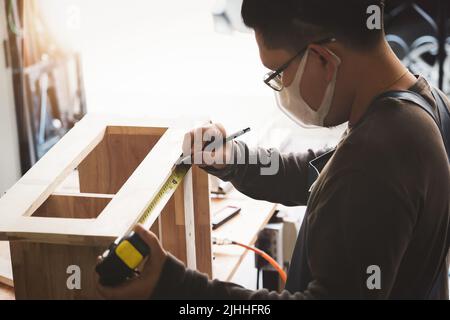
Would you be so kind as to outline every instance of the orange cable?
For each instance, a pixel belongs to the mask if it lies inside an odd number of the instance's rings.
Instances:
[[[232,244],[237,245],[252,251],[259,255],[273,266],[279,274],[283,282],[286,283],[287,279],[287,277],[286,273],[283,269],[273,258],[263,251],[254,247],[251,247],[241,243],[235,242],[237,241],[232,241]]]

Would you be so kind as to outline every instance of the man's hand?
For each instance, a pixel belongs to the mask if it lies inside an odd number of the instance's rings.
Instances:
[[[105,287],[99,284],[97,276],[97,287],[98,291],[103,298],[113,300],[139,300],[150,299],[153,293],[161,274],[165,262],[167,258],[167,254],[154,234],[139,225],[135,228],[135,231],[149,247],[151,253],[144,265],[140,275],[132,279],[131,279],[116,287]]]
[[[212,123],[192,130],[185,135],[183,146],[183,155],[186,156],[191,155],[193,160],[192,164],[203,166],[210,166],[216,169],[220,170],[225,168],[226,164],[231,158],[233,154],[233,146],[235,142],[231,141],[224,145],[222,145],[218,148],[214,150],[208,147],[204,148],[206,144],[211,141],[223,141],[227,136],[226,130],[224,128],[221,124],[215,124]]]

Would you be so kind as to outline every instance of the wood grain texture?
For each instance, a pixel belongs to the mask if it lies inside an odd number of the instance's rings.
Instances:
[[[159,132],[153,128],[108,127],[103,140],[97,146],[83,161],[78,168],[80,183],[80,192],[85,193],[116,194],[160,139],[165,131],[159,130],[161,135],[154,135]]]
[[[0,283],[7,286],[12,287],[13,285],[13,281],[12,270],[10,252],[9,246],[9,242],[3,241],[1,242],[0,243]]]
[[[211,279],[213,274],[212,269],[212,244],[211,233],[212,229],[211,222],[210,201],[209,192],[209,181],[208,174],[199,168],[197,167],[193,167],[193,183],[194,197],[195,231],[195,240],[197,263],[197,270],[207,274]]]
[[[192,270],[196,270],[197,268],[196,246],[195,239],[195,221],[194,217],[193,192],[194,194],[192,179],[192,169],[186,175],[183,181],[182,189],[183,191],[183,196],[182,200],[180,199],[183,203],[184,219],[185,223],[184,227],[184,231],[186,246],[186,266]]]
[[[0,199],[0,240],[28,240],[38,242],[81,245],[100,245],[122,235],[135,224],[153,196],[157,193],[162,183],[169,175],[173,164],[179,157],[184,134],[193,124],[187,121],[175,125],[171,122],[145,118],[133,119],[93,115],[88,115],[70,131],[22,178]],[[120,145],[125,144],[125,150],[117,157],[124,158],[129,154],[135,168],[138,157],[142,161],[102,212],[96,219],[72,219],[64,218],[58,219],[34,216],[30,218],[54,192],[62,182],[78,168],[86,157],[104,140],[105,136],[113,137],[111,141],[116,141],[116,136],[125,136],[124,140],[133,142],[119,142]],[[149,154],[145,155],[154,142],[147,139],[164,133]],[[109,186],[122,184],[123,176],[117,175]],[[158,217],[164,205],[150,219],[153,223]],[[142,141],[145,152],[137,150]],[[114,192],[115,188],[104,191]],[[95,173],[91,178],[97,180]]]
[[[177,190],[162,212],[159,219],[160,223],[160,229],[161,233],[159,237],[163,246],[166,250],[185,263],[187,263],[185,230],[184,211],[184,205],[175,199],[177,199],[183,196],[183,192],[182,188],[178,188]]]
[[[14,288],[11,287],[3,284],[0,284],[0,300],[15,300],[15,295]]]
[[[96,290],[95,271],[96,258],[104,251],[104,247],[93,247],[61,245],[36,243],[18,242],[11,242],[11,252],[15,289],[15,293],[16,299],[98,299],[99,297]],[[70,290],[67,285],[67,279],[71,276],[67,272],[68,267],[74,265],[79,266],[81,271],[81,290]]]
[[[82,219],[95,219],[104,209],[112,199],[112,195],[77,194],[79,195],[51,195],[46,201],[32,216],[35,217],[61,218]]]
[[[161,233],[160,229],[161,227],[160,218],[158,218],[153,224],[151,228],[150,227],[150,231],[154,233],[159,240],[161,237]]]
[[[195,126],[186,121],[184,126],[158,125],[151,119],[130,119],[88,116],[79,123],[53,148],[6,194],[0,200],[0,240],[10,240],[11,261],[17,299],[98,299],[95,288],[94,271],[97,256],[101,254],[110,243],[132,229],[171,173],[173,165],[179,156],[185,132]],[[186,189],[180,188],[171,198],[168,194],[150,215],[149,222],[156,223],[152,229],[157,231],[165,247],[183,261],[187,262],[186,223]],[[202,262],[202,272],[211,271],[210,238],[205,232],[210,232],[209,217],[206,222],[206,214],[209,210],[209,195],[206,177],[198,173],[197,182],[190,185],[189,194],[201,214],[193,219],[195,224],[200,223],[199,239],[208,241],[200,244],[195,240],[195,252]],[[78,169],[80,194],[56,194],[55,189]],[[72,265],[79,266],[81,270],[81,290],[70,290],[67,286],[67,268]],[[207,248],[206,253],[197,254],[199,245]]]
[[[95,221],[93,227],[97,236],[117,234],[119,236],[128,232],[135,225],[150,203],[152,199],[156,196],[166,180],[172,173],[173,165],[180,155],[180,150],[184,135],[180,129],[169,129],[130,177],[99,217]],[[171,197],[164,197],[164,200],[160,202],[147,219],[146,225],[150,226],[157,220],[165,206]]]

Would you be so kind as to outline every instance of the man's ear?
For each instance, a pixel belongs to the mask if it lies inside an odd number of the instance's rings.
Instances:
[[[326,78],[325,78],[327,82],[331,82],[334,76],[336,70],[338,66],[338,64],[335,57],[328,50],[322,46],[314,44],[311,44],[309,47],[312,52],[316,55],[317,55],[320,60],[322,64],[323,68],[325,68],[326,74]]]

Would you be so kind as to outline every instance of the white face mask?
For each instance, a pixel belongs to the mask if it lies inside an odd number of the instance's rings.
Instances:
[[[329,51],[336,60],[337,61],[335,73],[326,90],[321,105],[317,111],[311,108],[308,104],[302,97],[300,93],[300,84],[307,64],[309,53],[309,48],[305,53],[301,61],[296,75],[294,80],[290,86],[283,88],[281,92],[276,92],[276,98],[279,108],[291,119],[302,127],[323,127],[325,118],[326,118],[330,110],[334,96],[338,69],[341,61],[335,54]]]

